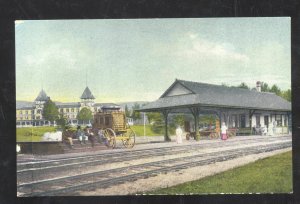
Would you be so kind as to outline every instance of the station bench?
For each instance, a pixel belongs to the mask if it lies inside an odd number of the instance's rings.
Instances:
[[[239,128],[241,129],[237,129],[236,134],[238,136],[242,136],[251,135],[251,131],[250,128]]]

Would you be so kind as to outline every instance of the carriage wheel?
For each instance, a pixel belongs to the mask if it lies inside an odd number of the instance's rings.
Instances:
[[[116,135],[114,131],[112,129],[108,128],[106,129],[105,129],[103,133],[105,138],[106,138],[105,145],[110,148],[115,148],[116,144]]]
[[[189,140],[190,138],[190,133],[188,133],[190,132],[186,133],[186,140]]]
[[[128,131],[122,135],[129,138],[128,139],[124,139],[122,140],[123,144],[126,148],[133,148],[133,147],[135,144],[135,139],[136,135],[134,131],[130,128],[126,130]]]
[[[231,138],[236,136],[235,132],[231,131],[228,133],[228,139],[230,137]]]
[[[212,132],[210,135],[211,139],[215,139],[219,138],[219,134],[216,132]]]

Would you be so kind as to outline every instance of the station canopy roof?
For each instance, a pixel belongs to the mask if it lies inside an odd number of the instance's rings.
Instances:
[[[158,100],[151,102],[139,109],[142,112],[152,112],[170,109],[175,109],[196,107],[219,108],[247,109],[252,110],[261,110],[284,111],[291,111],[291,103],[280,97],[272,93],[266,92],[259,92],[255,90],[250,90],[241,88],[222,86],[224,85],[218,85],[180,80],[176,79],[174,83],[168,88]]]

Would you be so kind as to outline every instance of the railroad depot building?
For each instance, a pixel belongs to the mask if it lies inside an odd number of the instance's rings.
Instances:
[[[19,106],[17,101],[16,116],[16,127],[39,126],[45,126],[56,125],[56,122],[52,123],[44,119],[42,115],[43,109],[45,103],[49,98],[43,88],[38,95],[34,102],[24,106]],[[94,103],[95,98],[87,86],[80,97],[81,101],[79,102],[63,103],[59,102],[55,102],[58,109],[59,113],[64,115],[67,120],[69,124],[74,125],[81,123],[82,122],[77,120],[77,115],[82,108],[86,107],[90,109],[92,113],[96,112],[100,110],[105,106],[113,106],[120,107],[116,104],[112,103]]]
[[[140,109],[141,112],[160,112],[164,115],[165,129],[165,140],[169,140],[168,131],[168,116],[178,114],[189,115],[191,120],[185,121],[185,131],[199,132],[199,117],[206,115],[215,115],[219,120],[220,125],[225,121],[227,128],[247,129],[251,130],[255,127],[265,127],[269,131],[274,131],[274,134],[285,134],[289,133],[289,127],[291,124],[291,103],[280,97],[272,93],[266,92],[261,92],[261,83],[257,81],[256,88],[251,90],[233,87],[181,80],[176,79],[174,83],[164,92],[160,98],[153,102],[149,103]]]

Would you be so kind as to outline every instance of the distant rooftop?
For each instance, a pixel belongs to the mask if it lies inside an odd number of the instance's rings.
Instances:
[[[39,94],[35,100],[36,101],[47,101],[48,99],[48,97],[44,90],[42,89]]]
[[[95,99],[95,98],[88,87],[86,87],[80,98],[83,99]]]
[[[55,103],[58,108],[77,108],[75,107],[79,108],[80,107],[80,103],[78,102],[70,102],[64,103],[58,102],[60,103],[56,102]]]

